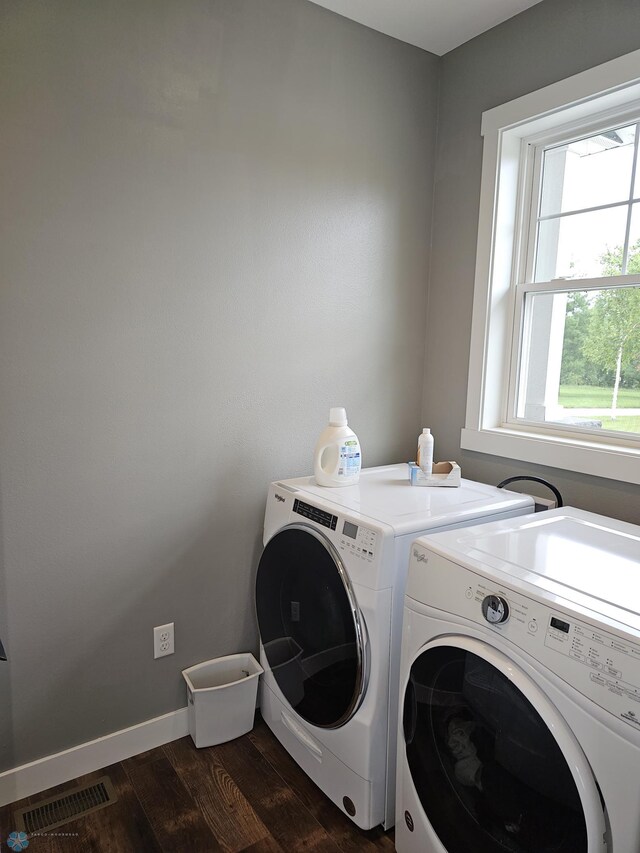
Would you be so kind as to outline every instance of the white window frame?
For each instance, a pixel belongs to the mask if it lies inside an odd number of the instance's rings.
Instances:
[[[640,115],[640,51],[636,51],[485,112],[481,120],[484,142],[466,421],[461,434],[461,448],[640,485],[640,447],[637,441],[588,433],[550,424],[525,423],[509,418],[509,393],[514,337],[518,336],[514,276],[525,252],[520,235],[520,224],[525,221],[525,207],[532,202],[522,191],[521,170],[533,159],[527,157],[528,145],[574,127],[598,126],[603,121]],[[564,282],[563,290],[586,290],[590,282],[577,279]]]

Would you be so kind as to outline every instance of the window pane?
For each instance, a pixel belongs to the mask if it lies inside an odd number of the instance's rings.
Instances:
[[[609,430],[640,436],[640,286],[584,291],[526,294],[525,310],[516,417],[546,423],[556,423],[572,429]]]
[[[635,124],[612,131],[604,132],[569,144],[548,149],[544,154],[540,217],[629,200],[634,149]]]
[[[625,206],[545,220],[539,223],[534,281],[544,281],[560,278],[572,279],[617,274],[607,270],[608,255],[624,245],[627,211]]]

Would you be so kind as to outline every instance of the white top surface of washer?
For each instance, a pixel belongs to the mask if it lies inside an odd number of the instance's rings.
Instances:
[[[432,530],[477,519],[487,518],[514,510],[534,510],[532,497],[464,479],[459,487],[427,487],[410,485],[407,464],[398,464],[362,470],[358,485],[332,488],[318,486],[313,477],[278,481],[290,489],[305,493],[308,497],[299,496],[303,500],[319,499],[330,503],[344,512],[356,513],[366,518],[387,524],[394,529],[396,535],[401,535]]]

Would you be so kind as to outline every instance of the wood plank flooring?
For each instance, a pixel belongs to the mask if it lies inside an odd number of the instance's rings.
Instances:
[[[393,831],[385,834],[381,827],[367,832],[360,831],[308,778],[278,742],[258,714],[253,732],[229,743],[197,750],[189,736],[0,809],[0,845],[3,849],[10,832],[14,830],[13,810],[35,803],[106,774],[110,776],[118,797],[117,803],[55,829],[48,835],[31,837],[28,853],[214,853],[296,853],[303,850],[317,853],[369,853],[394,850]]]

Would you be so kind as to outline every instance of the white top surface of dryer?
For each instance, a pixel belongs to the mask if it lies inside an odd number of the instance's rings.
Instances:
[[[586,605],[592,610],[615,617],[615,610],[625,611],[619,614],[621,621],[628,622],[628,614],[640,614],[640,527],[573,508],[561,508],[530,516],[524,516],[432,535],[426,542],[428,548],[457,562],[486,573],[487,569],[496,569],[507,574],[515,580],[527,583],[567,600]]]
[[[303,500],[328,502],[344,512],[359,514],[364,518],[390,525],[396,536],[432,530],[476,519],[480,520],[513,510],[533,512],[533,500],[530,496],[522,495],[492,486],[463,479],[459,488],[410,486],[407,464],[398,464],[361,470],[359,484],[353,486],[332,488],[318,486],[313,477],[308,477],[279,481],[283,485],[305,494],[299,497]]]

